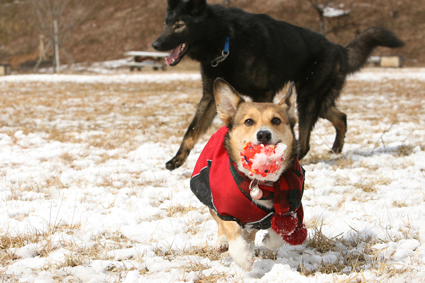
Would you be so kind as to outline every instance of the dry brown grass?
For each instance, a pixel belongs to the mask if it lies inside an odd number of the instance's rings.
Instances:
[[[376,186],[387,185],[391,183],[392,181],[386,178],[375,178],[371,180],[367,180],[366,182],[360,184],[358,183],[354,184],[355,187],[362,190],[366,193],[376,193]]]
[[[385,146],[386,141],[385,130],[390,128],[392,124],[397,125],[403,123],[419,122],[423,116],[423,106],[422,98],[425,93],[425,82],[415,81],[412,83],[407,83],[402,80],[395,80],[388,83],[380,84],[364,81],[359,82],[355,81],[348,81],[338,104],[340,109],[347,114],[349,119],[355,119],[357,124],[369,127],[384,123],[386,124],[385,129],[381,130],[382,139],[371,139],[370,137],[365,145],[375,147],[379,145]],[[350,127],[350,122],[349,120],[346,141],[352,143],[363,144],[364,138],[362,127],[354,130]],[[421,144],[412,144],[412,145],[400,147],[397,151],[396,155],[401,156],[407,156],[411,154],[414,147]],[[382,101],[378,103],[370,101],[370,94],[379,94]],[[415,136],[415,133],[410,134]]]
[[[39,182],[28,180],[30,181],[20,181],[16,182],[13,186],[11,186],[10,193],[5,201],[22,200],[28,199],[28,194],[29,192],[36,193],[40,194],[40,198],[44,192],[43,188],[43,184]]]
[[[180,136],[193,114],[201,94],[201,82],[181,81],[176,92],[176,84],[158,84],[154,83],[144,84],[81,84],[63,83],[59,84],[51,83],[9,83],[0,97],[0,102],[3,108],[11,109],[10,117],[11,123],[0,122],[0,127],[8,128],[11,138],[16,130],[22,130],[24,134],[39,132],[45,133],[48,139],[64,142],[87,143],[87,145],[106,149],[112,149],[126,147],[131,150],[137,149],[138,143],[134,138],[138,136],[148,135],[153,130],[165,129],[162,135],[151,135],[152,138],[161,139],[167,138],[171,135]],[[57,128],[53,122],[58,119],[69,121],[70,125],[65,129]],[[90,135],[84,138],[74,135],[85,131],[99,131],[98,135]],[[170,109],[167,103],[150,103],[151,100],[174,101],[175,108]],[[42,95],[33,95],[34,85]],[[169,122],[181,126],[181,128],[168,127]],[[169,120],[166,124],[163,120],[164,113],[168,115]],[[40,124],[34,122],[38,119],[47,120]],[[122,122],[116,123],[117,115]],[[72,162],[72,157],[63,156],[68,159]],[[38,108],[43,111],[33,111]],[[177,95],[186,93],[191,95]],[[193,110],[187,111],[188,107]],[[183,125],[182,121],[187,121]],[[150,140],[154,142],[160,140]]]
[[[197,276],[198,276],[198,279],[193,281],[196,283],[207,283],[226,282],[242,282],[244,281],[240,281],[231,274],[227,274],[223,272],[214,272],[208,275],[204,275],[203,273],[199,272]]]
[[[414,147],[410,145],[403,145],[398,148],[396,154],[397,157],[405,157],[411,155],[413,153],[413,149]]]
[[[167,217],[180,217],[185,214],[186,214],[191,211],[197,211],[198,209],[198,208],[191,206],[193,205],[186,206],[179,204],[175,205],[173,205],[167,208]]]
[[[318,152],[314,150],[311,150],[306,157],[301,160],[301,164],[304,165],[316,164],[320,162],[329,160],[331,157],[329,153],[327,152]]]
[[[183,273],[184,278],[186,273],[195,272],[197,277],[197,278],[194,282],[204,283],[227,282],[239,282],[235,279],[233,274],[228,274],[221,272],[214,271],[210,272],[204,272],[212,267],[207,264],[202,263],[198,260],[194,259],[190,259],[188,263],[182,266],[180,269]],[[200,258],[207,258],[212,261],[218,261],[222,259],[222,255],[216,252],[214,248],[207,245],[202,245],[179,250],[168,248],[156,248],[154,251],[155,254],[165,259],[165,260],[172,261],[181,257],[196,256]]]
[[[51,234],[42,234],[36,233],[34,234],[10,236],[12,235],[4,235],[0,236],[0,261],[4,267],[21,258],[13,252],[9,251],[12,249],[18,249],[31,244],[41,244],[35,250],[38,256],[43,257],[47,256],[47,255],[58,248],[51,244],[50,238]]]
[[[158,256],[160,256],[167,260],[171,261],[179,257],[190,256],[198,256],[202,258],[207,258],[213,261],[221,260],[221,255],[212,247],[208,245],[200,245],[202,246],[197,246],[186,248],[182,250],[179,250],[171,248],[158,248],[158,247],[154,249],[154,253]]]
[[[319,272],[329,274],[349,274],[352,272],[360,272],[363,266],[367,264],[374,265],[376,260],[376,253],[371,247],[377,243],[377,240],[370,238],[364,238],[359,234],[349,240],[345,240],[342,236],[338,236],[331,238],[326,237],[322,232],[321,227],[315,227],[314,235],[306,240],[306,246],[313,249],[318,253],[323,255],[329,252],[338,253],[338,258],[333,262],[329,263],[322,261],[321,265],[316,269],[312,270],[307,270],[302,263],[299,270],[304,275],[309,276]],[[357,251],[359,246],[362,251]]]
[[[154,197],[150,199],[150,205],[154,207],[157,207],[164,203],[166,201],[168,201],[172,199],[172,195],[160,195],[155,197]]]
[[[352,168],[353,164],[355,164],[355,163],[350,156],[342,156],[344,155],[337,157],[333,162],[332,164],[334,169],[339,168],[343,169],[346,168]]]
[[[373,248],[374,245],[385,242],[383,240],[362,235],[357,231],[353,229],[351,237],[347,240],[343,235],[339,235],[332,238],[323,235],[321,226],[316,226],[314,230],[314,235],[306,240],[306,245],[320,255],[325,255],[328,253],[338,254],[338,258],[333,262],[324,262],[323,259],[320,265],[316,268],[307,270],[303,263],[300,264],[298,271],[306,276],[313,276],[318,272],[326,274],[333,274],[337,275],[344,274],[349,275],[349,278],[341,280],[335,278],[336,282],[381,282],[402,275],[407,272],[411,272],[413,267],[407,266],[400,267],[390,262],[388,258],[382,256],[379,250]],[[363,276],[364,266],[368,266],[368,270],[374,274],[380,279],[368,280]],[[402,231],[407,239],[409,231]]]
[[[278,256],[279,250],[277,250],[271,251],[273,250],[266,249],[262,248],[264,249],[255,249],[254,253],[255,257],[261,258],[264,259],[276,260]]]
[[[175,204],[177,205],[171,205],[167,207],[162,209],[165,213],[157,214],[150,217],[147,221],[156,221],[167,218],[172,217],[181,217],[191,211],[198,211],[199,209],[195,207],[191,206],[193,205],[186,206],[179,204]],[[189,222],[186,228],[187,232],[192,234],[196,234],[198,230],[198,228],[196,228],[196,225],[191,225]],[[164,200],[160,201],[156,200],[153,202],[151,202],[151,205],[155,207],[159,206]]]
[[[393,206],[398,207],[398,208],[407,207],[407,206],[406,202],[400,201],[396,201],[395,199],[392,203]]]

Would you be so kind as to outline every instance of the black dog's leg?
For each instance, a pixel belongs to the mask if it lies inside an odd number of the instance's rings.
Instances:
[[[200,102],[199,102],[197,110],[194,117],[185,134],[179,149],[176,154],[171,160],[166,163],[166,168],[169,170],[173,170],[179,167],[184,163],[188,156],[190,152],[202,134],[208,129],[217,113],[216,108],[214,97],[212,92],[213,84],[213,79],[203,78],[203,96]]]
[[[314,125],[317,121],[318,119],[317,114],[314,118],[313,113],[309,113],[306,109],[302,107],[298,107],[299,121],[299,143],[300,149],[298,158],[300,160],[307,154],[310,149],[309,140],[310,142],[310,135]]]
[[[326,66],[330,63],[326,59],[323,63],[317,64],[311,72],[312,75],[303,81],[296,84],[299,119],[299,142],[300,148],[299,159],[302,159],[308,152],[310,148],[309,144],[311,132],[319,117],[327,119],[332,123],[336,130],[336,137],[332,149],[336,153],[340,153],[343,147],[346,130],[346,115],[335,106],[335,102],[338,98],[345,82],[345,73],[341,69],[340,64],[335,60],[333,66]],[[323,70],[322,72],[317,70]]]
[[[322,86],[322,90],[318,87],[313,82],[309,85],[297,85],[297,107],[298,111],[299,133],[299,153],[298,157],[300,161],[307,154],[310,149],[310,139],[311,133],[315,125],[318,120],[321,113],[330,107],[326,105],[326,102],[333,102],[333,99],[330,98],[329,86]],[[324,97],[329,99],[323,99]]]
[[[333,125],[334,126],[336,131],[336,135],[332,150],[335,153],[341,153],[344,144],[344,140],[347,128],[347,118],[346,114],[340,111],[336,106],[332,106],[320,116],[330,121]]]
[[[341,153],[344,143],[345,134],[347,129],[346,114],[342,112],[335,106],[330,106],[328,107],[323,103],[321,107],[323,110],[319,113],[320,109],[313,99],[306,103],[304,102],[299,103],[298,107],[299,119],[299,143],[300,147],[299,158],[300,160],[307,154],[310,149],[310,144],[309,146],[311,132],[319,117],[329,120],[334,126],[336,131],[336,135],[332,150],[335,153]]]

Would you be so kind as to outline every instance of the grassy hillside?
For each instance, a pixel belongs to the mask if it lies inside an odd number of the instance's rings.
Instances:
[[[99,2],[95,9],[80,26],[76,28],[64,45],[76,62],[94,62],[122,58],[125,51],[134,50],[152,50],[150,45],[162,31],[166,4],[166,0],[151,1],[145,0],[109,0]],[[355,0],[342,0],[333,2],[333,6],[351,10],[350,15],[344,19],[336,20],[327,20],[326,25],[327,31],[339,26],[345,28],[326,34],[331,41],[344,45],[348,44],[359,32],[371,26],[376,25],[387,27],[397,33],[408,45],[402,49],[398,50],[378,49],[374,54],[393,54],[402,55],[407,59],[405,64],[412,66],[425,66],[424,39],[425,20],[423,16],[425,12],[425,3],[421,0],[410,0],[406,1],[386,0],[365,1]],[[39,32],[28,16],[26,1],[0,0],[0,63],[11,63],[15,69],[21,66],[31,66],[37,58],[38,54]],[[262,1],[248,0],[232,0],[230,5],[255,13],[266,13],[275,18],[318,31],[319,27],[319,21],[316,12],[307,3],[300,0],[266,0]],[[223,3],[223,0],[210,0],[209,3]],[[68,63],[64,57],[63,62]]]

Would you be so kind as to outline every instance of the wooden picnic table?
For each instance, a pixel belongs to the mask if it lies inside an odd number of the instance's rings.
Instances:
[[[389,67],[398,68],[402,67],[403,63],[403,57],[401,56],[391,56],[384,55],[380,56],[370,56],[367,61],[369,63],[371,63],[376,66],[383,67]]]
[[[125,53],[123,55],[132,57],[129,62],[123,65],[130,67],[131,72],[136,69],[140,71],[144,67],[152,67],[155,71],[160,69],[165,71],[167,66],[164,58],[169,56],[169,53],[163,52],[157,52],[137,51],[130,51]]]
[[[11,73],[12,69],[10,64],[1,64],[0,62],[0,76],[4,76],[12,74]]]

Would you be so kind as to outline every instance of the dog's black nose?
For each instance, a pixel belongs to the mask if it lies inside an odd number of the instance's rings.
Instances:
[[[272,133],[270,131],[266,130],[262,130],[257,132],[257,140],[261,143],[266,144],[270,142],[272,138]]]
[[[161,48],[161,44],[157,41],[155,41],[152,45],[152,46],[155,50],[159,50]]]

